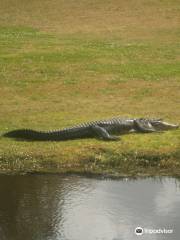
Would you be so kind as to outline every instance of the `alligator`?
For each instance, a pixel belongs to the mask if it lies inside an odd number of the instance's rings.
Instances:
[[[113,119],[95,121],[83,123],[82,124],[71,127],[58,130],[48,131],[39,131],[28,129],[19,129],[8,132],[2,136],[12,138],[24,140],[39,141],[58,141],[78,139],[87,138],[98,138],[104,140],[118,140],[120,139],[118,135],[126,134],[135,132],[136,133],[147,133],[160,132],[172,129],[176,129],[180,126],[178,125],[165,122],[161,119],[149,119],[143,118],[125,119],[117,117],[118,118],[111,118]]]

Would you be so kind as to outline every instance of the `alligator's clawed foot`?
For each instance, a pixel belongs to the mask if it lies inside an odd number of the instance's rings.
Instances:
[[[109,134],[105,128],[97,126],[92,126],[91,129],[93,130],[97,137],[103,140],[108,141],[116,141],[120,139],[118,136],[113,136]]]

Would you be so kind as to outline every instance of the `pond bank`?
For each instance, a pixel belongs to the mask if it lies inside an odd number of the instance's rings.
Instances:
[[[41,154],[31,155],[24,153],[9,154],[4,154],[0,156],[0,174],[11,174],[48,173],[71,174],[86,175],[100,177],[110,177],[112,178],[129,177],[162,176],[180,176],[180,152],[179,150],[172,152],[166,153],[133,151],[129,152],[112,152],[112,150],[102,149],[101,151],[88,153],[85,155],[78,156],[76,154],[70,158],[50,154],[46,155]]]

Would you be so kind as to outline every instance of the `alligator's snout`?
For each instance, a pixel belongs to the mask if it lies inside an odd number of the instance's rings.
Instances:
[[[173,124],[166,122],[162,121],[159,121],[152,123],[153,127],[157,130],[162,130],[160,131],[167,130],[175,129],[179,128],[179,125],[177,124]]]
[[[171,124],[166,122],[163,122],[164,126],[170,129],[173,128],[171,129],[176,128],[174,129],[179,128],[179,125],[175,124]]]

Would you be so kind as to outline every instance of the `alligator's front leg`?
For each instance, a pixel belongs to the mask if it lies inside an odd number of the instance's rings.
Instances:
[[[149,122],[146,126],[143,122],[142,124],[142,121],[140,119],[136,119],[135,121],[134,119],[134,127],[137,132],[146,133],[148,133],[157,132]]]
[[[120,138],[116,136],[109,135],[109,134],[105,128],[101,127],[100,127],[96,125],[97,126],[92,126],[91,128],[93,132],[94,130],[95,135],[103,139],[104,140],[119,140]]]

